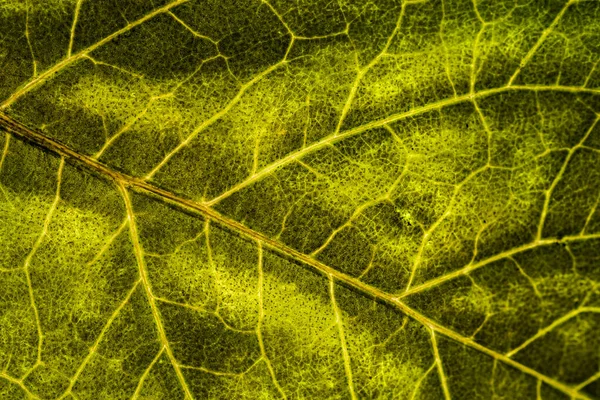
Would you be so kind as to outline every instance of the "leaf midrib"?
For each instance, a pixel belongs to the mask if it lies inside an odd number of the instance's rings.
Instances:
[[[258,242],[281,254],[311,267],[320,273],[352,288],[367,296],[395,307],[427,327],[455,341],[481,352],[536,378],[561,391],[575,398],[590,400],[592,399],[575,389],[509,358],[505,355],[488,348],[436,322],[408,306],[399,297],[362,282],[280,242],[272,239],[234,220],[224,216],[210,207],[192,200],[184,198],[174,193],[148,183],[142,180],[112,169],[105,165],[62,144],[57,141],[29,128],[0,112],[0,129],[51,152],[67,158],[88,169],[112,180],[119,187],[124,187],[148,194],[180,207],[198,212],[205,217],[235,232]],[[463,274],[473,269],[464,267],[461,274],[454,274],[444,281]],[[489,263],[484,260],[476,265],[479,268]],[[557,239],[544,239],[544,244],[548,241],[561,242]],[[505,253],[512,255],[518,251],[509,251]],[[490,258],[496,260],[504,253]],[[521,246],[524,250],[532,247]],[[595,237],[600,235],[589,235]]]

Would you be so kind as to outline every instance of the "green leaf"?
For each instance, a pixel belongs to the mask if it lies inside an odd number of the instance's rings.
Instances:
[[[237,0],[0,0],[0,397],[46,399],[595,399],[600,395],[600,5],[596,0],[509,1],[497,0]]]

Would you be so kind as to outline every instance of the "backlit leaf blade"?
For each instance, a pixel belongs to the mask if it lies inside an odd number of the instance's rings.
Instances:
[[[165,2],[58,0],[41,3],[6,0],[0,4],[0,105],[3,136],[0,163],[1,262],[0,394],[7,398],[280,398],[521,399],[598,398],[599,369],[600,111],[600,4],[596,1],[511,2],[429,1],[324,2],[314,1]]]

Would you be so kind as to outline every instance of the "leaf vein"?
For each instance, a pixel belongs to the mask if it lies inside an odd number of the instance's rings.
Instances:
[[[64,156],[61,159],[57,174],[57,181],[55,197],[49,209],[45,218],[42,230],[24,262],[23,269],[25,273],[31,308],[33,308],[38,338],[37,353],[36,363],[34,365],[25,376],[25,377],[39,365],[42,363],[43,332],[38,308],[36,302],[31,278],[30,265],[35,254],[41,245],[47,234],[50,223],[60,199],[60,192],[62,180],[62,175],[65,162]]]
[[[434,355],[435,359],[435,364],[437,368],[438,373],[444,395],[444,400],[451,400],[451,397],[448,385],[446,376],[444,372],[442,361],[440,356],[436,338],[435,335],[435,331],[432,329],[430,329],[431,342]]]
[[[75,62],[83,58],[96,49],[111,41],[117,37],[129,31],[135,27],[160,14],[164,13],[177,6],[190,0],[176,0],[166,5],[151,12],[135,21],[128,24],[124,27],[99,41],[75,54],[70,55],[54,65],[39,75],[34,74],[34,78],[30,80],[10,96],[4,102],[0,103],[0,110],[4,110],[20,98],[35,88],[49,80],[56,74]]]
[[[207,206],[214,205],[258,181],[270,175],[277,170],[310,154],[342,140],[358,135],[375,128],[384,127],[388,124],[435,110],[480,98],[511,91],[554,91],[574,93],[581,93],[600,94],[600,89],[592,89],[575,86],[543,85],[514,85],[480,91],[473,94],[467,94],[449,98],[414,108],[408,111],[394,114],[387,117],[364,124],[348,130],[326,136],[318,141],[303,147],[268,165],[226,191],[203,204]]]
[[[111,179],[117,183],[124,197],[130,221],[133,221],[133,212],[126,187],[154,196],[174,205],[197,212],[227,228],[251,239],[262,242],[265,246],[278,253],[283,254],[313,268],[319,272],[351,287],[364,295],[389,304],[429,328],[455,341],[479,351],[503,362],[529,375],[536,377],[553,387],[578,399],[589,399],[589,397],[579,392],[573,388],[534,370],[478,343],[438,323],[406,305],[400,297],[383,291],[322,263],[305,254],[285,245],[222,215],[206,205],[182,198],[168,191],[161,189],[139,179],[117,172],[86,156],[82,155],[44,135],[29,129],[0,113],[0,127],[19,137],[43,147],[47,150],[69,158],[93,171]],[[491,262],[493,258],[501,258],[524,250],[526,246],[530,248],[538,245],[562,241],[577,240],[600,237],[599,235],[568,237],[561,239],[547,239],[514,249],[465,268],[463,273]],[[143,258],[135,226],[132,222],[129,229],[133,226],[132,234],[141,273],[145,274]],[[163,330],[162,340],[169,355],[170,349]],[[144,282],[147,293],[151,295],[149,286]],[[154,305],[154,298],[149,296],[150,302]],[[176,371],[180,371],[178,364],[177,364]],[[170,359],[174,360],[171,353]]]
[[[351,361],[347,346],[342,317],[341,312],[337,303],[335,295],[335,284],[333,276],[331,274],[328,276],[329,282],[329,291],[330,299],[333,310],[335,316],[335,320],[338,331],[344,364],[344,368],[350,395],[353,400],[358,400],[355,392]]]
[[[145,263],[143,250],[140,243],[135,220],[133,208],[127,189],[120,183],[119,187],[127,212],[130,230],[130,236],[133,246],[139,270],[140,279],[145,291],[152,313],[159,336],[161,342],[164,347],[187,399],[194,399],[181,372],[180,366],[174,356],[169,343],[167,339],[160,314],[155,302],[155,298],[152,292],[148,278]]]
[[[88,350],[88,354],[79,366],[72,378],[70,379],[70,383],[66,390],[59,398],[59,400],[64,398],[70,394],[79,377],[96,352],[100,343],[112,324],[116,319],[122,310],[128,303],[141,281],[138,279],[134,284],[125,297],[113,312],[104,325],[101,331],[92,346]]]

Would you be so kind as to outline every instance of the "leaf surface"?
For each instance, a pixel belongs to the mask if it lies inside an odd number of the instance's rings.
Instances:
[[[600,1],[588,0],[535,2],[439,0],[409,1],[240,0],[236,1],[0,0],[0,220],[0,397],[11,399],[272,399],[600,399]]]

